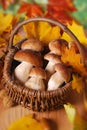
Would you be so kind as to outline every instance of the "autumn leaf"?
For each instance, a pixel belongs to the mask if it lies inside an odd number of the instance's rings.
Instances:
[[[0,37],[0,47],[5,46],[6,46],[7,42],[6,40]]]
[[[77,10],[76,9],[73,3],[73,0],[63,0],[65,1],[57,0],[48,0],[50,5],[52,5],[55,11],[56,10],[64,10],[68,12],[72,12]]]
[[[74,34],[83,45],[87,45],[87,39],[85,35],[83,26],[81,25],[80,25],[74,21],[73,21],[72,25],[68,24],[67,26]],[[71,38],[68,34],[64,32],[62,36],[62,38],[68,41],[69,42],[73,41],[73,39],[71,39]]]
[[[18,119],[11,124],[7,130],[35,130],[33,129],[38,130],[43,130],[48,129],[46,130],[51,130],[51,126],[49,124],[49,120],[45,118],[40,119],[39,121],[34,118],[33,119],[33,114],[31,114],[26,116],[19,118],[21,119]]]
[[[13,17],[11,14],[3,15],[5,14],[0,13],[0,34],[1,34],[5,31],[6,32],[11,31],[12,27],[12,23]]]
[[[32,118],[34,116],[30,115],[29,116],[25,116],[19,119],[14,122],[9,126],[8,130],[14,130],[12,129],[17,130],[21,130],[19,129],[24,130],[30,129],[28,130],[33,130],[33,128],[36,128],[36,130],[41,130],[40,127],[40,123],[38,123],[38,121]]]
[[[65,24],[66,26],[67,22],[71,24],[72,22],[72,18],[68,13],[63,10],[59,10],[59,11],[52,12],[52,11],[53,10],[49,11],[46,12],[44,17],[53,19],[59,21],[64,24]]]
[[[18,11],[18,13],[24,13],[25,11],[26,15],[26,16],[31,17],[33,17],[42,16],[43,12],[41,7],[37,4],[33,3],[34,4],[31,4],[27,2],[22,2],[22,3]]]
[[[14,27],[17,23],[19,19],[19,18],[10,14],[4,14],[0,13],[0,47],[5,46],[6,46],[9,40],[11,32]]]
[[[63,53],[61,58],[64,63],[70,66],[74,69],[74,71],[82,75],[87,76],[87,68],[83,66],[85,65],[81,63],[81,58],[79,53],[76,53],[75,48],[73,47],[69,48],[65,48],[65,49],[64,53]]]
[[[15,35],[13,41],[13,43],[14,45],[19,42],[22,38],[22,37],[19,33]]]
[[[28,38],[36,38],[43,42],[44,44],[44,45],[49,43],[50,41],[60,37],[61,36],[60,33],[60,28],[58,26],[54,26],[52,27],[49,23],[45,22],[33,22],[31,23],[30,23],[24,26],[24,29],[27,33]]]
[[[72,78],[73,78],[72,81],[72,88],[77,90],[78,93],[80,93],[83,88],[84,84],[82,77],[80,77],[77,75],[73,75]]]
[[[76,10],[75,6],[74,5],[72,0],[63,0],[65,1],[58,0],[60,1],[56,0],[50,0],[48,1],[47,10],[45,14],[45,17],[50,18],[57,20],[66,25],[67,23],[67,22],[71,24],[72,23],[72,19],[74,19],[70,16],[70,12],[72,12]]]

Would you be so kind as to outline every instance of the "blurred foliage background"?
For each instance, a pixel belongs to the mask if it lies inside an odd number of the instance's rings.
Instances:
[[[61,7],[60,6],[60,10],[62,6],[63,7],[66,6],[62,4],[66,2],[65,1],[70,4],[71,1],[71,5],[73,2],[73,4],[76,9],[76,10],[69,12],[69,15],[75,19],[85,27],[83,28],[87,28],[87,3],[86,5],[87,1],[87,0],[62,0],[62,3],[61,0],[0,0],[0,12],[7,13],[12,13],[14,15],[19,15],[18,13],[18,9],[19,10],[22,3],[22,2],[31,3],[31,4],[34,3],[38,4],[42,9],[44,11],[46,11],[48,7],[47,7],[50,2],[52,6],[52,3],[54,7],[57,2],[57,6],[59,3]],[[25,11],[23,14],[23,11],[20,15],[21,19],[22,18],[25,16]],[[57,8],[56,6],[56,10],[58,10]],[[59,8],[59,6],[57,7]],[[56,13],[57,15],[57,12]]]

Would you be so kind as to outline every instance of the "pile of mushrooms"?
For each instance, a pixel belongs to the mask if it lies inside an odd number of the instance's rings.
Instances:
[[[61,39],[56,39],[50,42],[48,46],[48,52],[45,51],[45,47],[39,40],[35,39],[29,39],[25,41],[21,44],[21,47],[19,51],[14,55],[14,59],[21,62],[20,63],[20,64],[16,66],[16,67],[14,70],[14,78],[24,85],[30,89],[41,90],[45,90],[49,91],[58,89],[58,87],[62,87],[62,86],[70,81],[71,77],[71,72],[67,66],[61,61],[61,56],[64,50],[62,49],[68,47],[68,43],[65,40]],[[45,60],[47,63],[44,68]]]

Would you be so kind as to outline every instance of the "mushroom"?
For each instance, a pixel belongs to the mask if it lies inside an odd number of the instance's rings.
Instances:
[[[62,63],[61,59],[59,58],[61,57],[53,53],[47,53],[44,57],[44,59],[49,61],[45,69],[46,70],[48,74],[48,79],[50,76],[51,75],[55,72],[54,67],[54,65],[58,63]]]
[[[41,42],[39,40],[35,39],[29,39],[25,41],[24,41],[21,46],[21,49],[25,50],[23,49],[28,49],[39,52],[42,51],[43,51],[43,47]]]
[[[56,64],[54,67],[56,72],[51,76],[48,82],[48,90],[55,90],[59,87],[62,86],[63,83],[68,83],[70,81],[71,75],[70,71],[68,69],[64,64],[60,63]]]
[[[28,50],[22,50],[18,51],[14,56],[14,59],[20,61],[21,62],[23,63],[21,63],[16,67],[14,71],[14,75],[16,78],[17,79],[22,83],[26,83],[25,82],[28,78],[29,77],[29,73],[32,67],[35,66],[41,67],[43,65],[41,55],[37,52],[32,51]]]
[[[77,46],[74,41],[70,41],[72,42],[69,42],[69,49],[73,48],[77,54],[78,52],[79,54],[79,50]]]
[[[45,90],[45,86],[44,79],[46,79],[46,73],[44,69],[37,67],[33,68],[32,68],[29,75],[31,77],[25,82],[25,86],[31,89],[40,90]]]
[[[68,44],[66,40],[62,39],[54,39],[56,40],[52,40],[49,44],[49,48],[51,52],[56,54],[60,56],[62,55],[64,48],[68,46]]]

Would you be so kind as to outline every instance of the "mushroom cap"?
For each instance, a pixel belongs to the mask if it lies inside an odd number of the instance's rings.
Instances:
[[[38,40],[36,39],[29,39],[25,41],[24,41],[21,46],[21,49],[29,49],[35,51],[42,51],[43,49],[42,43]]]
[[[43,64],[42,59],[40,53],[34,51],[28,50],[20,50],[14,55],[14,59],[22,62],[23,61],[27,62],[33,65],[34,66],[42,66]]]
[[[32,68],[29,74],[29,76],[34,77],[36,77],[42,79],[46,79],[46,71],[44,69],[37,67],[33,67],[35,68]]]
[[[64,64],[60,63],[56,64],[54,66],[55,71],[56,71],[61,74],[62,77],[64,78],[65,82],[69,82],[70,78],[71,78],[71,74],[69,70]]]
[[[66,40],[62,39],[54,39],[56,40],[52,40],[49,44],[49,49],[55,53],[56,54],[61,55],[62,53],[62,49],[66,47],[68,44]]]
[[[49,61],[52,62],[57,63],[61,63],[62,61],[61,62],[61,57],[53,53],[47,53],[44,57],[44,59]]]

